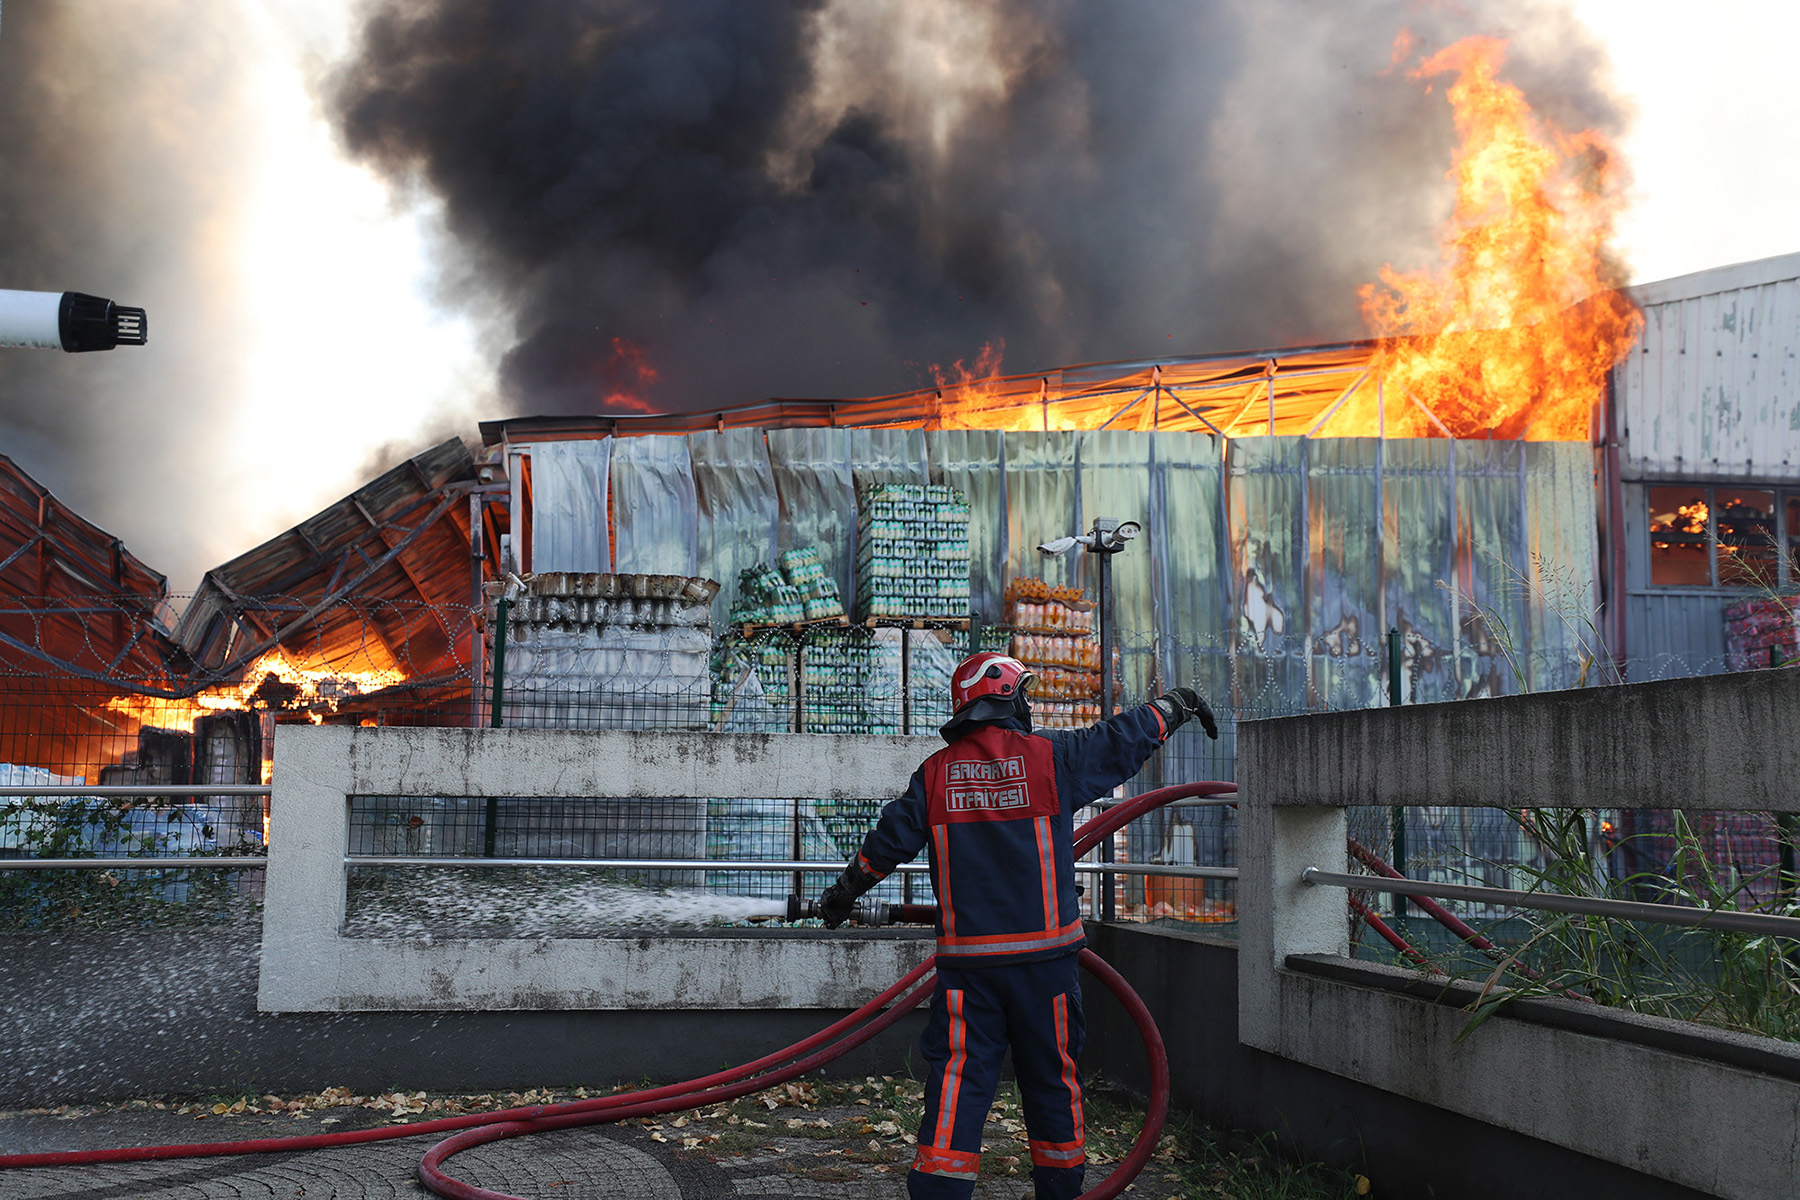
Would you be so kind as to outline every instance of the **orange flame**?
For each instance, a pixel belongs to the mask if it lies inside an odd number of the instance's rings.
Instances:
[[[198,719],[219,712],[250,710],[261,699],[266,707],[270,706],[261,694],[273,677],[281,696],[272,706],[292,711],[304,711],[313,724],[323,723],[322,711],[335,711],[342,700],[405,682],[405,674],[393,669],[350,671],[332,667],[310,668],[293,662],[279,648],[263,655],[245,672],[241,682],[209,688],[190,697],[175,699],[129,695],[109,699],[106,708],[136,721],[141,726],[192,732]]]
[[[1082,427],[1058,410],[1055,402],[1059,397],[1038,395],[1049,403],[1034,403],[1032,394],[1021,389],[1021,381],[1002,379],[1003,339],[984,344],[971,367],[959,358],[947,369],[933,363],[928,370],[938,391],[937,423],[940,428],[1016,431],[1069,430]]]
[[[623,409],[643,413],[656,411],[643,393],[660,379],[659,373],[644,349],[628,339],[615,336],[611,341],[611,354],[601,373],[603,377],[602,405],[610,409]]]
[[[1441,271],[1398,272],[1389,265],[1360,292],[1365,320],[1381,340],[1374,367],[1384,389],[1386,433],[1390,436],[1482,436],[1544,440],[1586,440],[1593,408],[1603,398],[1607,371],[1626,354],[1643,324],[1637,307],[1616,289],[1617,267],[1606,252],[1623,182],[1623,168],[1606,138],[1595,129],[1568,134],[1534,115],[1519,88],[1498,78],[1507,45],[1500,39],[1472,36],[1429,56],[1410,76],[1420,80],[1455,72],[1448,94],[1460,143],[1448,176],[1456,185],[1456,210],[1440,232],[1444,261]],[[1376,388],[1364,387],[1321,432],[1338,435],[1377,431]]]

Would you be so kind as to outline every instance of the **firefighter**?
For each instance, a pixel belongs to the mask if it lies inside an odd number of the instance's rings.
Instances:
[[[948,745],[916,770],[905,794],[887,805],[858,853],[817,904],[828,927],[843,923],[858,897],[925,848],[939,908],[936,990],[920,1050],[929,1070],[923,1115],[908,1185],[911,1198],[969,1198],[974,1191],[983,1129],[1009,1044],[1027,1128],[1037,1200],[1066,1200],[1081,1192],[1085,1161],[1082,1093],[1076,1065],[1083,1045],[1084,1023],[1077,981],[1077,954],[1084,944],[1072,853],[1073,813],[1132,777],[1177,727],[1197,716],[1209,737],[1218,737],[1213,715],[1195,690],[1182,687],[1086,729],[1033,733],[1027,691],[1034,678],[1016,658],[981,652],[962,661],[952,677],[953,715],[940,731]]]

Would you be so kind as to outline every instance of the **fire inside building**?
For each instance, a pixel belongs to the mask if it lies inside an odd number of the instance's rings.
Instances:
[[[212,570],[182,607],[155,573],[5,462],[0,757],[15,782],[255,783],[266,776],[273,725],[287,721],[929,733],[946,715],[948,665],[975,645],[1010,649],[1041,675],[1037,699],[1045,724],[1086,724],[1108,699],[1130,702],[1179,684],[1197,687],[1227,719],[1224,738],[1179,741],[1150,776],[1231,777],[1231,718],[1433,701],[1787,664],[1796,657],[1793,593],[1800,585],[1800,254],[1633,288],[1632,341],[1604,356],[1590,391],[1544,388],[1545,404],[1475,420],[1419,371],[1435,365],[1450,382],[1501,352],[1481,335],[1454,338],[1338,344],[967,378],[903,395],[860,400],[785,400],[703,413],[485,421],[476,453],[455,439],[425,451],[274,540]],[[750,807],[606,841],[613,849],[680,857],[835,856],[872,814]],[[1121,853],[1161,861],[1229,861],[1231,821],[1217,809],[1136,832]],[[223,797],[201,804],[185,846],[241,846],[261,840],[261,814]],[[1441,842],[1468,862],[1518,856],[1420,811],[1405,826],[1417,869]],[[1104,615],[1093,555],[1039,549],[1112,519],[1142,530],[1113,563]],[[1229,910],[1221,885],[1151,883],[1130,902],[1191,918]],[[373,812],[358,836],[383,850],[483,846],[480,830],[387,828]],[[1711,836],[1742,864],[1773,853],[1767,829],[1722,824]],[[18,818],[0,831],[0,853],[31,852]],[[1097,614],[1109,621],[1114,661],[1097,661]],[[571,854],[598,844],[590,831],[555,843]]]

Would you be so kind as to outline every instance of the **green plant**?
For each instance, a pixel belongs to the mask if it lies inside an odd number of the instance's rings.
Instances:
[[[1530,937],[1490,972],[1460,1041],[1514,999],[1574,992],[1610,1006],[1788,1040],[1800,1040],[1800,972],[1792,940],[1713,929],[1640,924],[1606,917],[1529,912]],[[1759,900],[1751,889],[1763,876],[1742,877],[1711,859],[1687,815],[1672,813],[1673,852],[1668,873],[1646,872],[1609,878],[1603,858],[1613,850],[1592,837],[1582,810],[1526,809],[1516,817],[1545,850],[1543,866],[1512,868],[1531,877],[1530,891],[1614,899],[1651,898],[1708,912],[1739,911],[1800,915],[1790,891]]]
[[[1791,940],[1711,929],[1636,924],[1616,919],[1526,910],[1529,937],[1495,964],[1481,963],[1487,980],[1459,1040],[1517,998],[1574,993],[1614,1006],[1790,1040],[1800,1040],[1800,946]],[[1753,911],[1785,915],[1800,915],[1792,877],[1777,878],[1772,898],[1758,899],[1750,886],[1761,878],[1741,879],[1730,864],[1712,861],[1686,813],[1671,813],[1673,851],[1667,874],[1646,871],[1615,878],[1607,862],[1626,844],[1609,844],[1594,826],[1599,815],[1580,809],[1525,808],[1509,814],[1540,851],[1537,864],[1506,864],[1506,869],[1525,877],[1527,891],[1616,899],[1652,899],[1709,911]],[[1502,558],[1487,554],[1505,590],[1535,597],[1561,623],[1581,662],[1574,686],[1620,681],[1611,655],[1606,653],[1586,584],[1575,583],[1566,568],[1551,566],[1533,554],[1530,576]],[[1519,692],[1531,691],[1536,678],[1501,610],[1440,583],[1470,615],[1463,628],[1477,631],[1504,661]],[[1460,952],[1434,956],[1434,966],[1466,975],[1475,960]],[[1755,575],[1756,561],[1744,560],[1743,574],[1772,598],[1777,594],[1772,580]],[[1775,816],[1777,836],[1792,844],[1794,822]]]
[[[208,924],[253,912],[256,904],[240,891],[235,872],[217,868],[190,869],[177,864],[159,865],[157,860],[178,852],[184,857],[231,857],[228,849],[207,845],[215,837],[204,810],[191,806],[152,807],[128,798],[81,797],[70,799],[33,797],[4,804],[0,828],[16,854],[30,858],[142,858],[143,868],[17,870],[0,872],[0,930],[20,932],[50,930]],[[261,846],[239,849],[259,853]]]

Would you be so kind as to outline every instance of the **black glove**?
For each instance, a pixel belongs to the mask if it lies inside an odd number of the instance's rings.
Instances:
[[[825,926],[834,929],[843,924],[852,914],[857,899],[840,879],[825,890],[817,902],[817,908]]]
[[[851,860],[837,881],[822,893],[817,903],[818,912],[827,928],[837,928],[851,916],[858,898],[877,884],[883,877],[864,869],[860,860]]]
[[[1151,702],[1164,720],[1166,733],[1171,734],[1189,719],[1197,717],[1209,738],[1217,740],[1218,732],[1215,717],[1205,702],[1193,688],[1180,687],[1168,691]]]

